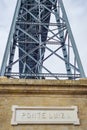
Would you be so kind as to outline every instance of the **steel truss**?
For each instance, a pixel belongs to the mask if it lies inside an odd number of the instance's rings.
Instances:
[[[18,0],[17,3],[14,15],[12,24],[9,35],[5,52],[3,59],[1,70],[1,76],[5,76],[14,78],[41,79],[47,78],[62,79],[60,78],[71,79],[81,78],[85,77],[85,75],[80,59],[76,45],[73,36],[67,16],[64,7],[62,0]],[[61,62],[61,64],[59,67],[60,72],[56,69],[58,69],[59,62]],[[61,71],[61,69],[63,65],[63,69]],[[47,65],[47,60],[48,62],[49,65]],[[53,68],[57,68],[55,69],[53,71]],[[52,63],[55,62],[54,64]]]

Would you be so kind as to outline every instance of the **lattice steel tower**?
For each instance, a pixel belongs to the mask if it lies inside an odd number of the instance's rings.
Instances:
[[[19,77],[17,78],[42,79],[47,78],[60,79],[62,78],[67,79],[85,78],[85,75],[80,59],[75,42],[65,10],[62,0],[18,0],[17,2],[15,11],[9,35],[5,52],[1,68],[1,73],[0,71],[1,76],[5,76],[15,78]]]

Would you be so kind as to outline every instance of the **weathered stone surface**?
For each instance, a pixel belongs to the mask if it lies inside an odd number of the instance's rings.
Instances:
[[[4,77],[3,77],[1,78],[0,79],[0,130],[87,130],[87,81],[86,79],[76,80],[78,81],[64,80],[25,80],[19,79],[21,80],[15,79],[8,79]],[[11,112],[12,105],[24,106],[28,106],[33,107],[33,106],[37,107],[58,107],[74,106],[78,106],[79,110],[79,111],[78,115],[80,120],[80,124],[79,126],[69,125],[21,125],[13,126],[11,125],[12,111]]]

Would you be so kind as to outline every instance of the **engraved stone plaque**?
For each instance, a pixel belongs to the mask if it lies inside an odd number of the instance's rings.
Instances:
[[[11,123],[12,125],[25,124],[70,124],[79,125],[78,112],[77,106],[65,107],[25,107],[13,106],[12,109],[13,112],[12,117]]]

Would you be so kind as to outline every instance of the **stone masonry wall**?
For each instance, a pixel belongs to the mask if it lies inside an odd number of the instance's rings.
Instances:
[[[87,80],[70,81],[70,80],[65,81],[47,80],[21,80],[9,79],[2,77],[4,78],[0,78],[0,130],[87,130]],[[78,116],[80,120],[80,125],[77,126],[73,125],[21,125],[13,126],[11,125],[12,111],[11,109],[13,105],[23,106],[27,106],[36,107],[36,106],[41,107],[56,107],[65,106],[63,107],[72,106],[78,106],[79,112],[78,111]]]

